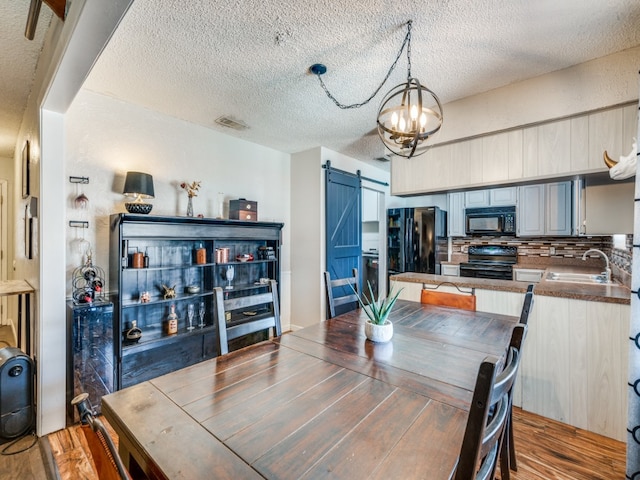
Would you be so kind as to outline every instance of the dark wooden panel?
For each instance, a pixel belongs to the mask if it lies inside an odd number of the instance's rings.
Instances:
[[[237,403],[261,394],[273,385],[288,378],[293,375],[299,370],[319,363],[318,359],[305,355],[299,355],[295,352],[287,352],[283,348],[276,353],[273,364],[269,369],[263,371],[253,368],[253,361],[238,368],[252,373],[238,381],[226,382],[228,375],[222,374],[224,381],[216,383],[216,391],[211,391],[197,399],[193,396],[190,387],[188,392],[184,391],[173,392],[170,398],[174,399],[182,395],[187,401],[182,404],[185,411],[198,421],[204,421],[227,410],[233,409]],[[291,358],[290,353],[294,354],[298,358]],[[229,372],[233,375],[236,369]],[[289,356],[289,361],[285,360]]]
[[[372,478],[381,479],[397,478],[402,479],[416,478],[433,479],[448,479],[455,465],[461,445],[467,418],[466,412],[438,402],[431,402],[395,447],[390,451],[381,467]],[[416,461],[417,458],[429,459],[429,461]]]
[[[420,375],[388,365],[383,361],[375,361],[376,356],[384,358],[385,352],[390,346],[384,344],[378,345],[368,341],[365,345],[368,354],[366,358],[353,353],[348,353],[302,338],[287,334],[278,340],[282,345],[317,357],[329,362],[342,366],[366,375],[429,397],[459,408],[467,409],[472,396],[469,390],[454,386],[448,383],[426,378]]]
[[[225,443],[249,463],[252,463],[268,450],[275,444],[288,437],[363,382],[365,377],[351,371],[343,369],[325,381],[308,390],[298,397],[295,402],[275,405],[256,422],[228,439]]]
[[[181,338],[179,342],[159,344],[153,348],[129,355],[124,356],[122,362],[122,384],[123,388],[179,369],[202,361],[202,336],[188,336]]]
[[[103,398],[103,411],[106,418],[118,433],[120,438],[120,450],[127,449],[146,473],[158,478],[214,478],[243,479],[260,478],[258,474],[218,440],[210,434],[150,383],[143,383]],[[148,450],[153,451],[153,462],[148,457]]]
[[[288,334],[310,340],[344,352],[353,353],[365,358],[369,358],[368,345],[374,350],[385,350],[380,353],[380,358],[387,365],[415,373],[421,376],[443,382],[469,390],[474,388],[478,367],[484,358],[492,352],[472,350],[424,338],[419,342],[415,342],[416,332],[411,329],[395,328],[392,342],[384,345],[370,345],[364,334],[364,325],[357,325],[334,319]],[[504,354],[505,345],[500,345],[497,353]]]
[[[326,410],[322,412],[303,427],[276,444],[274,447],[252,464],[261,474],[269,478],[299,478],[336,444],[341,440],[375,409],[383,400],[393,393],[394,387],[379,381],[368,378]]]
[[[238,399],[229,411],[223,411],[204,422],[203,426],[216,435],[216,437],[224,440],[257,422],[276,405],[290,404],[291,408],[302,394],[320,384],[340,371],[342,367],[318,361],[305,366],[301,365],[299,371],[282,381],[254,396]],[[289,416],[284,412],[285,417]]]
[[[377,406],[373,412],[337,443],[333,447],[323,458],[321,463],[315,465],[305,474],[303,478],[323,478],[329,475],[334,478],[352,479],[367,478],[372,475],[393,448],[401,439],[407,430],[430,402],[427,398],[398,389]],[[429,437],[430,429],[425,429],[424,435]],[[389,476],[388,478],[411,478],[405,477]]]

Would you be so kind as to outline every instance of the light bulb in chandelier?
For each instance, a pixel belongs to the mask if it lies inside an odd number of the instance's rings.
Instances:
[[[430,146],[425,142],[439,130],[442,124],[442,107],[436,94],[426,87],[422,86],[418,80],[410,77],[407,82],[399,85],[390,90],[381,103],[377,120],[378,132],[380,137],[387,148],[396,155],[409,158],[426,152]]]

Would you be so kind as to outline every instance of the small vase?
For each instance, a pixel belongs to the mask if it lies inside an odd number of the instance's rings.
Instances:
[[[387,319],[384,324],[380,325],[374,324],[368,319],[365,324],[365,334],[367,338],[373,342],[381,343],[388,342],[392,338],[393,334],[393,324]]]
[[[186,216],[191,217],[193,217],[193,208],[192,197],[188,197],[188,202]]]

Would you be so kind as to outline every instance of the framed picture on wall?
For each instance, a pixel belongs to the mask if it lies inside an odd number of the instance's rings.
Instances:
[[[22,198],[27,198],[30,194],[30,148],[29,141],[27,140],[22,150]]]

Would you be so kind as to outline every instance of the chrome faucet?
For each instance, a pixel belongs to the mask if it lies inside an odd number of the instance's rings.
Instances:
[[[604,272],[602,273],[605,275],[605,279],[606,283],[610,283],[611,281],[611,272],[609,260],[606,254],[600,250],[598,249],[589,249],[583,254],[582,259],[582,260],[586,260],[587,255],[591,252],[599,253],[605,260],[606,264],[606,267]]]

